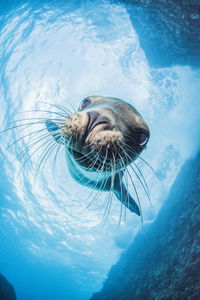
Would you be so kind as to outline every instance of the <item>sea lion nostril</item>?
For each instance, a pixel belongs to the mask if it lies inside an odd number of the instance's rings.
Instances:
[[[99,113],[95,111],[90,111],[89,113],[88,111],[89,118],[89,120],[90,118],[89,123],[93,123],[99,116]]]
[[[89,113],[88,111],[89,120],[88,125],[86,131],[86,136],[91,132],[93,128],[99,124],[108,123],[109,123],[109,119],[106,117],[101,115],[96,111],[90,111]]]

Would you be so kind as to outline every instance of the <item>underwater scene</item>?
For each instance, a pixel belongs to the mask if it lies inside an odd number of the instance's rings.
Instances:
[[[200,4],[198,0],[183,1],[147,0],[87,0],[5,1],[0,1],[0,255],[0,300],[64,300],[193,299],[200,300],[200,153]]]

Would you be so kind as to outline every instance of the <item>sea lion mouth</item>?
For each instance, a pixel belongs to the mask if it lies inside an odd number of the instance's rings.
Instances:
[[[109,119],[106,117],[101,115],[97,112],[95,111],[91,111],[93,112],[88,112],[88,115],[89,119],[88,123],[84,136],[84,141],[90,133],[97,125],[102,124],[106,124],[110,123]]]

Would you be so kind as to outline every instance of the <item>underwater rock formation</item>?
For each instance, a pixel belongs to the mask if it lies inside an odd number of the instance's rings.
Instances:
[[[139,233],[132,244],[126,252],[122,255],[117,264],[112,267],[104,284],[102,290],[91,297],[91,300],[142,300],[149,300],[154,299],[161,300],[173,299],[182,300],[187,299],[194,300],[200,299],[200,152],[195,159],[187,161],[180,171],[172,187],[168,198],[161,209],[154,223],[145,227],[143,232]]]
[[[200,67],[200,0],[181,0],[183,1],[171,0],[166,1],[160,0],[114,0],[112,1],[125,3],[133,26],[139,36],[140,43],[146,55],[151,67],[169,67],[173,65],[188,65],[196,67]]]
[[[0,299],[3,300],[17,300],[14,288],[13,287],[4,276],[0,273]]]

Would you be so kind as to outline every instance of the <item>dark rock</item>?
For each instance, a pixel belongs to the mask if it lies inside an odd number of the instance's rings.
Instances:
[[[121,257],[118,263],[112,267],[101,291],[93,295],[91,300],[110,300],[114,299],[123,300],[146,300],[154,299],[159,300],[175,299],[179,300],[190,299],[200,299],[200,152],[195,159],[186,162],[179,173],[167,199],[159,213],[157,218],[153,224],[148,226],[138,235],[133,243],[130,247]]]
[[[0,300],[17,300],[14,288],[13,287],[1,273],[0,274]]]
[[[168,67],[174,65],[190,65],[194,67],[200,67],[200,0],[185,0],[179,1],[175,0],[112,0],[115,2],[121,2],[126,4],[133,26],[139,36],[140,43],[146,55],[151,67]]]

